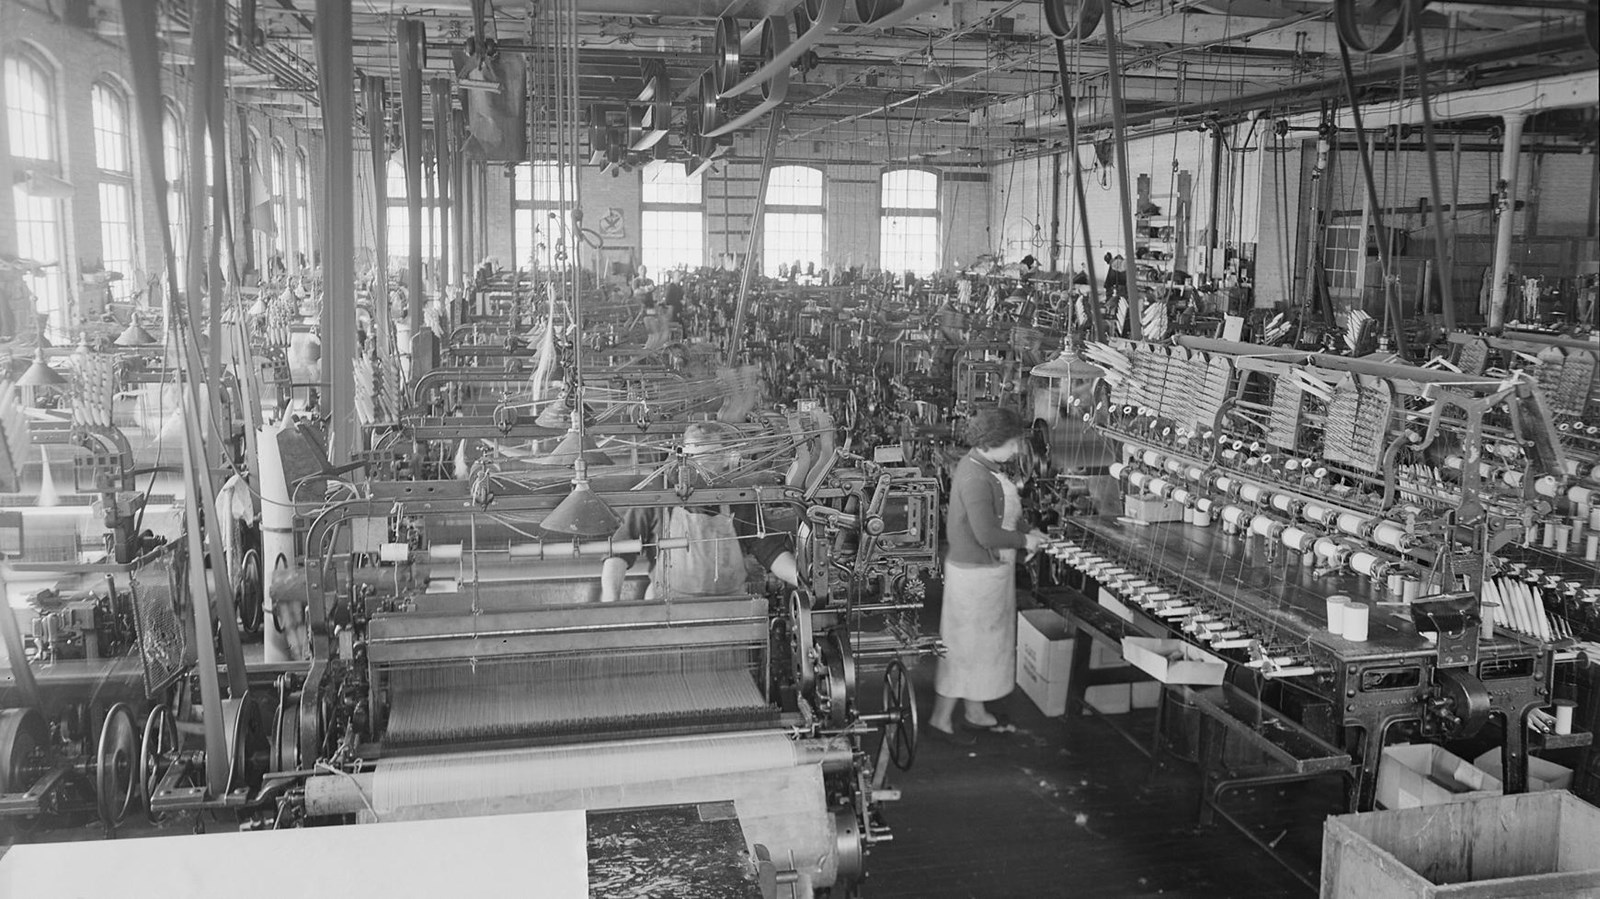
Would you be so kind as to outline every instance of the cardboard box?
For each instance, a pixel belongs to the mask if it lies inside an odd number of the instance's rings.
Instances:
[[[1050,609],[1018,611],[1016,669],[1016,681],[1046,716],[1059,716],[1065,712],[1071,661],[1072,641],[1066,619]]]
[[[1320,895],[1326,899],[1442,899],[1446,897],[1571,897],[1600,895],[1600,810],[1563,790],[1471,799],[1435,807],[1334,816],[1325,821]]]
[[[1502,792],[1502,781],[1436,744],[1421,743],[1385,747],[1380,761],[1376,792],[1377,804],[1386,809],[1402,809],[1449,803],[1495,796]]]
[[[1222,684],[1228,664],[1223,660],[1182,640],[1133,637],[1124,637],[1122,645],[1124,658],[1162,683],[1172,684],[1215,685]]]
[[[1178,503],[1162,499],[1152,494],[1126,495],[1124,499],[1124,515],[1139,521],[1152,523],[1182,521],[1183,517],[1183,506]]]
[[[1542,758],[1529,755],[1528,760],[1528,792],[1534,792],[1548,790],[1564,790],[1572,788],[1573,770]],[[1497,779],[1503,770],[1502,751],[1499,747],[1483,753],[1472,762],[1478,768]]]
[[[1085,691],[1085,702],[1097,712],[1103,715],[1125,714],[1132,709],[1131,698],[1131,684],[1103,684],[1091,686]],[[1086,709],[1084,714],[1090,714]]]

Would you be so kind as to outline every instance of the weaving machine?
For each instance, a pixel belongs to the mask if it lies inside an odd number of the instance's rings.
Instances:
[[[1108,371],[1109,403],[1098,422],[1107,435],[1123,443],[1122,461],[1111,469],[1128,490],[1126,517],[1072,520],[1051,553],[1093,597],[1102,589],[1139,624],[1207,649],[1255,682],[1266,704],[1296,711],[1304,724],[1354,757],[1350,801],[1354,808],[1371,809],[1382,747],[1391,739],[1438,740],[1472,737],[1495,719],[1503,732],[1504,784],[1510,793],[1527,789],[1528,724],[1551,699],[1555,666],[1574,660],[1568,648],[1579,621],[1594,620],[1597,574],[1592,564],[1530,548],[1520,509],[1535,499],[1588,514],[1593,492],[1569,471],[1543,391],[1532,378],[1501,379],[1187,337],[1170,346],[1124,341],[1091,347],[1089,355]],[[1323,604],[1333,594],[1344,594],[1372,609],[1370,631],[1357,641],[1327,631]]]
[[[844,890],[859,876],[865,847],[887,836],[877,805],[896,794],[884,786],[888,765],[910,766],[916,750],[915,702],[900,654],[934,649],[915,629],[923,579],[937,564],[937,486],[907,470],[881,467],[834,451],[819,420],[796,414],[747,428],[747,455],[758,462],[727,486],[700,486],[669,475],[670,489],[646,489],[651,482],[600,466],[594,484],[612,509],[753,503],[769,528],[794,531],[802,588],[769,597],[759,591],[646,602],[638,571],[626,578],[620,602],[597,603],[599,561],[643,548],[639,541],[551,539],[535,536],[537,525],[564,498],[545,489],[549,476],[480,467],[471,481],[373,481],[371,498],[335,504],[318,514],[304,534],[312,666],[305,677],[285,680],[273,724],[267,791],[309,823],[354,816],[363,821],[733,801],[747,839],[766,848],[782,876],[805,888]],[[856,709],[857,667],[872,657],[884,662],[885,711],[867,716]],[[864,737],[883,731],[875,754],[863,749]],[[885,628],[868,634],[861,622],[884,617]],[[672,432],[645,435],[663,448]]]

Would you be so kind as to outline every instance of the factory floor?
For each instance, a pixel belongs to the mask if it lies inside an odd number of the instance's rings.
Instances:
[[[1222,823],[1200,828],[1196,820],[1200,778],[1193,764],[1170,758],[1158,767],[1113,728],[1113,723],[1147,743],[1155,722],[1154,710],[1137,710],[1110,718],[1047,718],[1020,689],[990,708],[1008,715],[1019,730],[1009,736],[978,734],[976,746],[962,747],[932,738],[925,725],[915,764],[908,773],[892,772],[891,784],[903,790],[903,798],[885,809],[894,840],[874,847],[866,862],[865,899],[940,899],[1008,897],[1308,897],[1317,893],[1239,832]],[[1316,882],[1323,818],[1340,812],[1339,785],[1326,782],[1235,792],[1227,801],[1227,809],[1290,860],[1306,879]],[[928,660],[912,670],[924,721],[932,705],[934,661]],[[870,674],[859,691],[864,701],[878,692]]]

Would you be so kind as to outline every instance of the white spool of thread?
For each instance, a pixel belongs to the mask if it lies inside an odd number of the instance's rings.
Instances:
[[[1349,565],[1352,570],[1360,574],[1371,576],[1380,560],[1373,554],[1365,552],[1356,552],[1350,557]]]
[[[1282,542],[1290,548],[1303,553],[1311,549],[1315,542],[1314,536],[1308,532],[1294,527],[1286,527],[1281,536]]]
[[[1163,458],[1154,451],[1146,450],[1142,457],[1145,464],[1155,467],[1159,466]]]
[[[1553,548],[1559,554],[1567,554],[1570,550],[1571,529],[1568,525],[1562,524],[1558,524],[1554,526],[1554,535]]]
[[[1403,576],[1397,572],[1389,575],[1387,579],[1387,587],[1389,594],[1398,599],[1403,598]]]
[[[1259,502],[1265,494],[1264,490],[1258,486],[1250,484],[1241,485],[1239,496],[1249,502]]]
[[[1576,703],[1571,700],[1557,700],[1554,704],[1554,733],[1558,735],[1571,735],[1575,707]]]
[[[1544,525],[1540,544],[1543,549],[1555,549],[1556,531],[1556,526],[1554,522],[1545,522]]]
[[[1341,633],[1344,639],[1354,642],[1364,642],[1368,639],[1369,631],[1369,608],[1366,604],[1350,602],[1346,604],[1343,610],[1343,625]]]
[[[1110,464],[1108,470],[1111,476],[1115,478],[1121,479],[1127,470],[1127,465],[1121,462]]]
[[[1259,516],[1251,521],[1250,530],[1257,535],[1270,538],[1272,529],[1276,523],[1274,520],[1266,516]]]
[[[1383,524],[1378,526],[1373,530],[1372,537],[1374,541],[1386,546],[1397,549],[1401,548],[1405,533],[1405,529],[1399,525],[1389,524]]]
[[[1271,501],[1271,505],[1278,510],[1287,512],[1292,504],[1292,498],[1284,494],[1274,495]]]
[[[1420,594],[1421,584],[1418,578],[1411,576],[1405,576],[1403,586],[1403,598],[1406,603],[1413,603],[1419,598]]]
[[[1589,517],[1589,528],[1593,531],[1600,532],[1600,507],[1595,507],[1590,510]]]
[[[1212,521],[1211,504],[1209,500],[1202,500],[1197,506],[1194,511],[1193,520],[1193,524],[1200,527],[1211,527]]]
[[[1571,546],[1575,549],[1582,546],[1587,523],[1586,516],[1575,516],[1570,520],[1571,540]]]
[[[379,556],[381,561],[388,562],[403,562],[409,560],[410,549],[407,543],[385,543],[380,546]]]
[[[431,546],[428,551],[431,561],[458,561],[463,557],[463,544],[443,544]]]
[[[1586,539],[1584,555],[1585,560],[1591,562],[1600,561],[1600,534],[1591,533]]]
[[[1495,633],[1494,619],[1497,611],[1500,607],[1500,603],[1491,601],[1481,602],[1480,642],[1494,639]]]
[[[1366,519],[1361,516],[1351,513],[1346,513],[1338,516],[1337,525],[1340,530],[1346,533],[1353,534],[1359,534]]]
[[[1328,623],[1327,628],[1330,633],[1337,634],[1342,634],[1345,627],[1345,613],[1350,601],[1350,597],[1343,595],[1331,595],[1326,598],[1326,604]]]

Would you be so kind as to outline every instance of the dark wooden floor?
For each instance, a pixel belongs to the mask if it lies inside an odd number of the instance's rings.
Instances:
[[[905,793],[886,810],[895,838],[871,851],[862,892],[869,899],[944,899],[948,897],[1308,897],[1316,894],[1238,832],[1223,824],[1199,828],[1196,815],[1199,780],[1194,765],[1174,759],[1156,768],[1102,718],[1045,718],[1021,690],[997,706],[1008,712],[1020,730],[1009,736],[980,735],[977,746],[963,748],[924,738],[914,769],[892,779]],[[1301,872],[1314,880],[1319,858],[1321,819],[1338,808],[1338,788],[1309,784],[1239,793],[1228,805],[1260,835],[1298,862]],[[933,661],[913,670],[924,717],[931,702]],[[1149,738],[1155,713],[1137,711],[1117,717],[1116,723]]]

